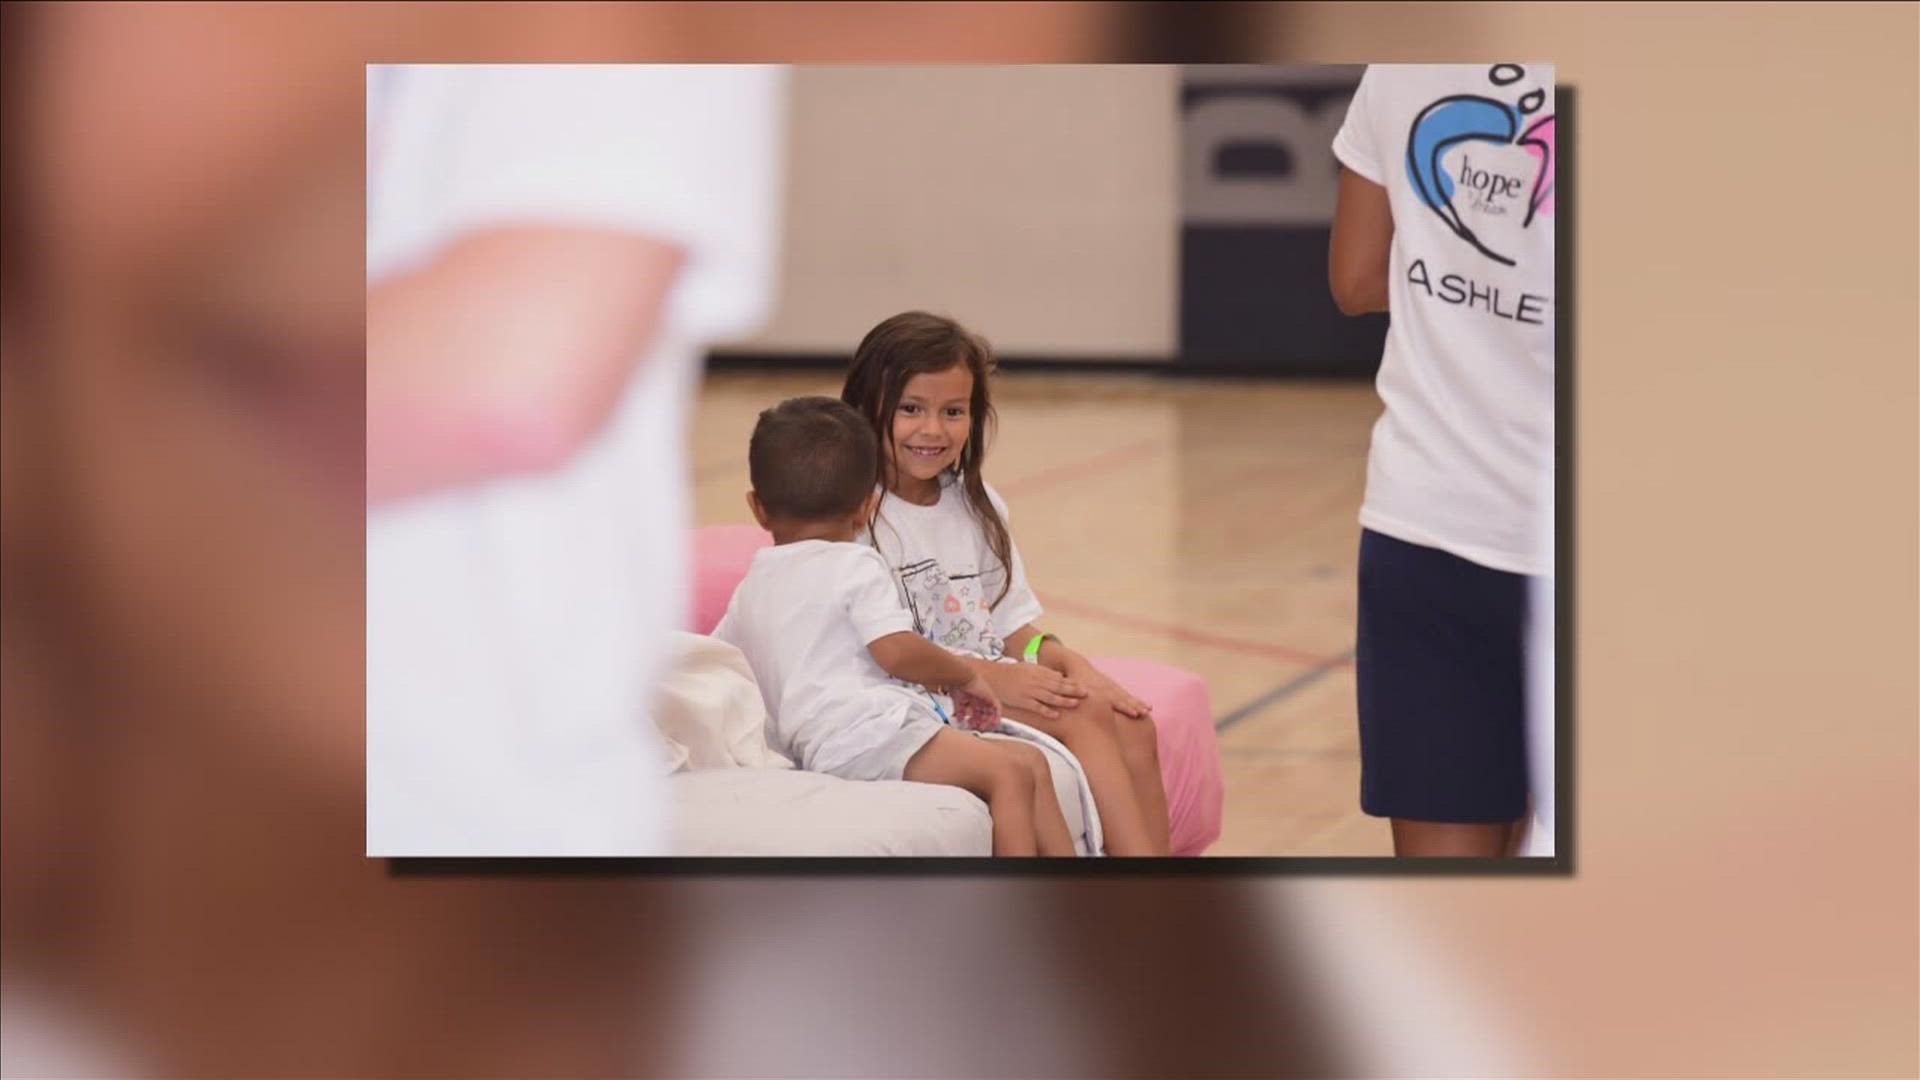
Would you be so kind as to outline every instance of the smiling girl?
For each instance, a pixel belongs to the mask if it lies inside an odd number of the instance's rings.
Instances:
[[[951,320],[919,311],[890,317],[867,334],[856,351],[841,396],[873,424],[882,444],[882,498],[863,540],[879,549],[899,581],[920,633],[961,656],[986,679],[1009,716],[1058,739],[1081,760],[1113,855],[1164,855],[1169,851],[1167,806],[1157,754],[1157,737],[1149,707],[1094,668],[1085,658],[1033,624],[1042,614],[1007,526],[1007,506],[980,475],[994,414],[988,391],[993,357],[986,342]]]

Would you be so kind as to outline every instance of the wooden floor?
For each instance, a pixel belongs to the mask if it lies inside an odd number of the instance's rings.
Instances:
[[[1352,664],[1358,524],[1369,432],[1381,408],[1370,384],[1168,379],[1148,375],[1050,374],[997,375],[994,398],[1001,425],[986,462],[986,477],[1009,502],[1012,530],[1046,614],[1040,623],[1085,653],[1147,657],[1198,672],[1209,685],[1225,766],[1225,830],[1209,855],[1386,855],[1392,852],[1385,824],[1360,813]],[[701,394],[692,440],[698,525],[750,522],[744,503],[747,439],[758,411],[790,395],[839,393],[834,373],[710,373]]]

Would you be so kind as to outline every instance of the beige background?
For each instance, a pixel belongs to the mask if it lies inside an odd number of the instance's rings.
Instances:
[[[1002,352],[1164,360],[1176,348],[1178,225],[1178,68],[1163,66],[1044,66],[804,67],[793,71],[788,183],[780,299],[770,325],[740,348],[797,352],[847,352],[872,325],[893,312],[932,305],[970,325],[990,326]]]

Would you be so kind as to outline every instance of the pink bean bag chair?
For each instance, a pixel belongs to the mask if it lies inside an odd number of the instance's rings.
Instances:
[[[1145,659],[1089,657],[1096,667],[1153,706],[1163,778],[1169,806],[1172,855],[1197,856],[1219,838],[1224,800],[1222,769],[1207,686],[1195,673]],[[736,586],[743,579],[755,553],[772,542],[770,536],[754,525],[709,526],[696,530],[692,632],[709,634],[724,614]]]

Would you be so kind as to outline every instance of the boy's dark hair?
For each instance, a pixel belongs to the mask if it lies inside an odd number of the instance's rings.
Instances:
[[[749,482],[768,515],[794,521],[826,520],[855,513],[879,483],[880,467],[877,437],[870,424],[850,406],[837,399],[819,396],[792,398],[760,413],[749,446]]]

